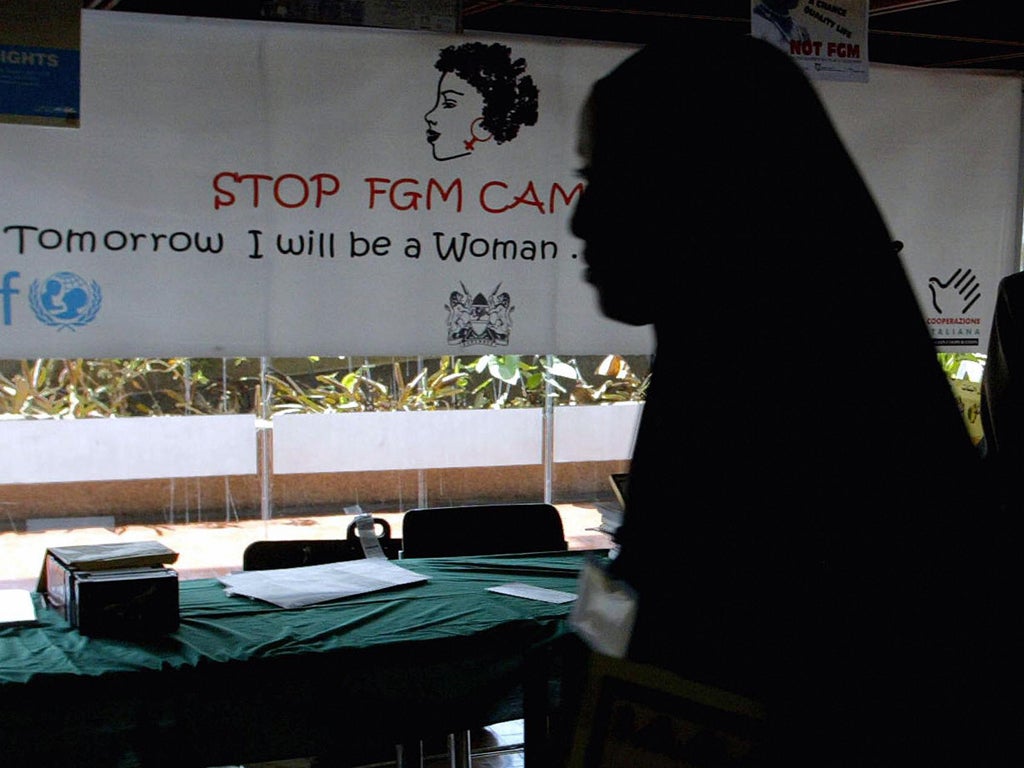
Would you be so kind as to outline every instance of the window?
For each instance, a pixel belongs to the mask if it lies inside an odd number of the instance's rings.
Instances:
[[[21,446],[0,471],[0,503],[6,517],[0,539],[0,583],[34,581],[45,547],[71,542],[86,543],[124,536],[169,540],[178,535],[202,536],[203,559],[191,542],[176,564],[183,579],[240,568],[242,543],[271,535],[296,538],[344,535],[345,515],[357,508],[376,514],[398,514],[415,505],[497,500],[544,500],[585,506],[580,531],[593,526],[596,504],[613,503],[608,475],[626,468],[649,373],[647,357],[486,356],[458,358],[324,357],[280,358],[50,360],[0,361],[0,421],[9,445]]]

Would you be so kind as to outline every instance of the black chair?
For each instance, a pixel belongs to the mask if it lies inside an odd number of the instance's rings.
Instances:
[[[568,551],[568,546],[560,513],[554,505],[546,503],[509,503],[415,508],[406,511],[402,520],[402,558],[441,557]],[[487,750],[474,751],[472,747],[472,732],[465,731],[448,735],[450,763],[457,768],[471,765],[472,754],[485,754]]]
[[[315,539],[261,540],[250,543],[243,552],[243,570],[248,571],[309,566],[363,559],[365,555],[358,533],[358,521],[354,520],[348,525],[345,539]],[[402,541],[392,537],[390,524],[386,519],[374,517],[372,521],[381,548],[388,559],[397,559]],[[396,752],[394,762],[397,768],[414,768],[422,763],[420,755],[405,757],[405,745],[395,745]],[[388,756],[382,751],[377,757],[387,761]],[[333,761],[334,755],[325,757],[326,761]]]
[[[402,520],[402,558],[437,557],[566,551],[568,547],[560,514],[554,505],[546,503],[508,503],[416,508],[406,511]]]
[[[345,539],[317,539],[261,540],[250,543],[243,552],[243,570],[250,571],[318,565],[364,558],[364,552],[357,529],[357,521],[353,520],[349,525]],[[390,523],[382,518],[373,518],[374,529],[384,554],[390,559],[397,559],[402,541],[392,538]]]

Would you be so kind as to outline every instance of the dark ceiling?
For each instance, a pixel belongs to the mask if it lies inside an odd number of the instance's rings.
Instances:
[[[749,33],[751,0],[462,0],[461,24],[463,31],[525,34],[612,42],[643,43],[666,37],[684,40],[691,36],[735,36]],[[1024,31],[1018,0],[869,0],[868,51],[870,62],[920,67],[993,69],[1024,72]],[[273,19],[306,22],[329,22],[340,14],[357,12],[366,0],[321,0],[317,2],[288,2],[284,0],[84,0],[83,7],[89,8],[228,18]]]

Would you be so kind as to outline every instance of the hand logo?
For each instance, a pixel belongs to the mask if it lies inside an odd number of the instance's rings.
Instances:
[[[929,277],[929,288],[931,292],[933,307],[939,314],[943,314],[943,306],[948,307],[952,305],[961,304],[960,314],[965,314],[980,297],[979,288],[980,283],[971,269],[964,270],[957,268],[952,275],[944,282],[935,277]]]

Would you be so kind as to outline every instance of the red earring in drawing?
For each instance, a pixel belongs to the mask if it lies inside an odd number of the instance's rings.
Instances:
[[[486,135],[481,137],[476,135],[476,130],[477,125],[482,123],[483,118],[478,116],[471,124],[471,139],[464,142],[464,146],[467,151],[473,152],[475,143],[480,142],[488,142],[492,137],[492,135],[484,129]]]

